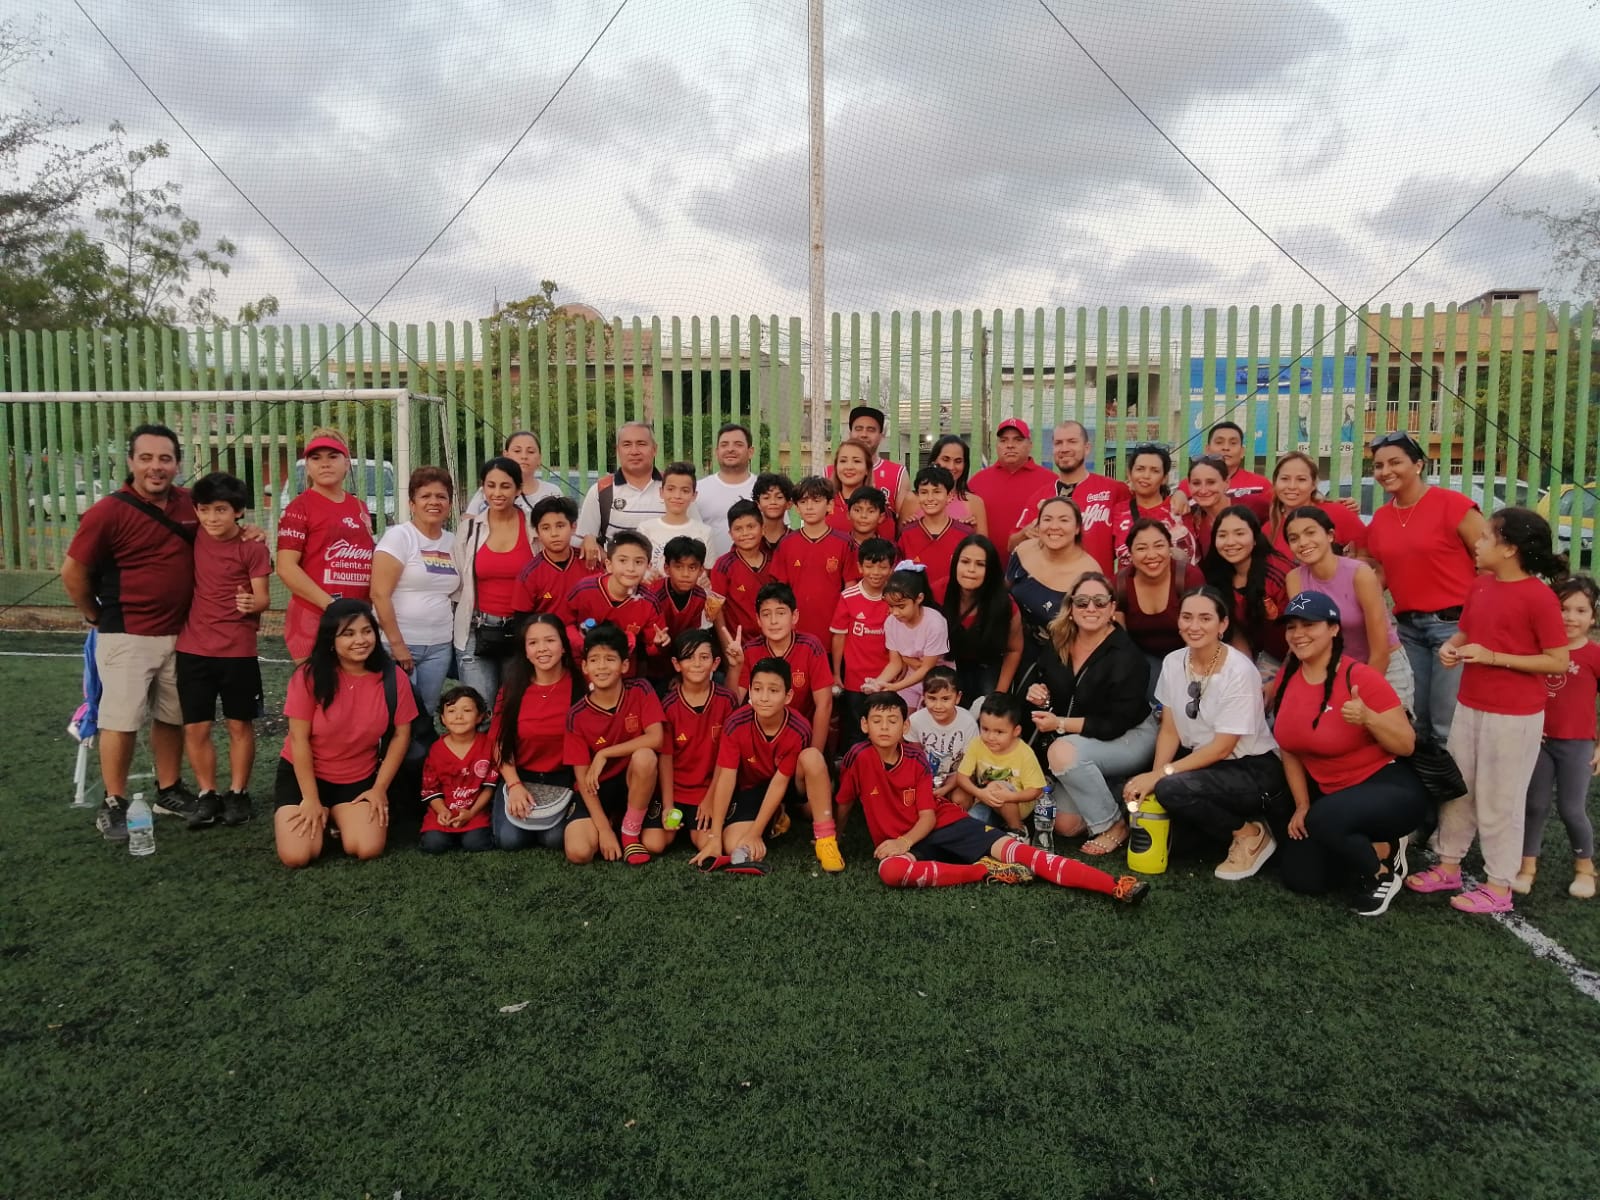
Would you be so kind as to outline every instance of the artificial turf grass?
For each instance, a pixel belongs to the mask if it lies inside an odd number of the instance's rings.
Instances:
[[[43,749],[70,710],[76,672],[61,686],[35,665],[26,689],[0,689],[27,752],[0,759],[0,872],[8,899],[0,948],[0,1083],[17,1112],[0,1149],[0,1195],[637,1195],[672,1193],[1205,1196],[1569,1196],[1590,1193],[1595,1124],[1580,1098],[1594,1095],[1600,1035],[1592,1005],[1493,923],[1453,913],[1441,897],[1403,896],[1386,919],[1363,922],[1334,901],[1291,897],[1269,877],[1229,886],[1209,877],[1217,855],[1186,845],[1140,909],[1047,886],[889,891],[876,882],[859,816],[846,832],[846,875],[822,877],[800,827],[774,844],[769,878],[699,877],[682,846],[649,868],[570,867],[552,853],[427,856],[403,847],[372,864],[329,859],[304,872],[282,871],[272,857],[267,795],[274,747],[262,746],[254,824],[192,833],[158,818],[158,855],[141,861],[95,838],[86,815],[16,786],[15,760],[60,760],[64,780],[71,744]],[[27,660],[0,660],[3,679]]]

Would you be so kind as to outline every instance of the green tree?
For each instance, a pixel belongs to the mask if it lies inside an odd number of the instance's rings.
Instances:
[[[1490,475],[1504,473],[1511,478],[1523,478],[1548,488],[1558,480],[1574,478],[1592,458],[1594,440],[1600,436],[1600,408],[1596,408],[1596,396],[1600,394],[1600,342],[1591,347],[1590,375],[1581,374],[1582,339],[1574,329],[1566,346],[1547,353],[1542,385],[1535,375],[1535,354],[1523,353],[1519,379],[1514,357],[1509,351],[1500,355],[1498,392],[1494,399],[1495,420],[1501,429],[1487,431],[1485,445],[1502,446],[1506,461],[1484,469]],[[1483,361],[1469,368],[1472,394],[1480,413],[1489,406],[1488,363]],[[1577,443],[1579,410],[1588,407],[1588,447]],[[1555,394],[1558,359],[1564,354],[1566,359],[1566,386],[1563,394]],[[1523,450],[1510,443],[1508,433],[1514,421]],[[1556,430],[1562,429],[1561,454],[1556,454]],[[1536,413],[1539,436],[1534,436]]]

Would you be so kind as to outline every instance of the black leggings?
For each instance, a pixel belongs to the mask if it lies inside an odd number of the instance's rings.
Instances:
[[[1154,786],[1155,797],[1173,819],[1198,827],[1220,841],[1230,841],[1234,830],[1246,822],[1262,818],[1270,801],[1286,789],[1280,760],[1276,754],[1270,753],[1224,760],[1198,770],[1183,772],[1159,779]]]
[[[1392,843],[1416,829],[1428,811],[1427,797],[1416,774],[1404,764],[1394,761],[1358,784],[1335,792],[1315,796],[1305,822],[1308,836],[1302,840],[1287,838],[1286,827],[1293,805],[1274,804],[1273,824],[1279,839],[1277,858],[1285,886],[1300,894],[1322,894],[1338,884],[1355,879],[1368,884],[1377,877],[1380,863],[1372,844],[1378,842]]]

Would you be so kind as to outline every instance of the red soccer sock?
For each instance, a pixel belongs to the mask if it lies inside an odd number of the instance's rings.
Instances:
[[[1064,857],[1048,853],[1041,849],[1012,839],[1008,842],[1003,855],[1006,862],[1019,864],[1032,871],[1034,875],[1056,885],[1109,894],[1115,890],[1115,878],[1108,873]]]
[[[879,870],[880,880],[888,886],[909,888],[955,886],[979,882],[987,876],[987,869],[979,864],[952,864],[929,861],[918,861],[898,855],[880,862]]]
[[[836,836],[836,822],[832,819],[814,821],[814,840]]]
[[[646,810],[642,809],[636,810],[630,808],[626,811],[622,820],[621,831],[624,836],[631,840],[637,840],[641,832],[646,815]]]

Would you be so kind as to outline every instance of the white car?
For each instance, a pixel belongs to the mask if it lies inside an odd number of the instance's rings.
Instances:
[[[345,481],[345,490],[361,499],[365,505],[374,528],[380,508],[385,513],[386,523],[392,524],[400,521],[404,498],[399,495],[395,468],[391,462],[363,459],[351,461],[350,469]],[[280,514],[294,497],[306,489],[305,460],[301,459],[296,461],[288,487],[282,490],[277,507]],[[266,488],[269,498],[272,490]]]

